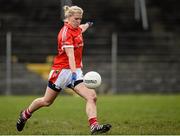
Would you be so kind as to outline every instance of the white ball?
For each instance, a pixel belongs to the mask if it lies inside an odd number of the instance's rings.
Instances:
[[[101,78],[100,74],[94,71],[89,71],[91,72],[86,73],[83,79],[83,81],[86,87],[92,89],[99,87],[101,84]]]

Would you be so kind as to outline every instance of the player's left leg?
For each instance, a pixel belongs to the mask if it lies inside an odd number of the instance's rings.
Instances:
[[[91,89],[89,89],[85,86],[83,82],[82,82],[77,85],[76,85],[74,89],[76,93],[83,97],[86,101],[86,111],[88,118],[91,130],[91,134],[95,134],[104,133],[110,130],[111,126],[112,125],[108,124],[100,125],[97,120],[97,116],[96,101],[97,99],[95,90]]]

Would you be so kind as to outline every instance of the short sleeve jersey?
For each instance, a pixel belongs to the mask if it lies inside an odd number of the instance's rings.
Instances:
[[[82,58],[83,44],[82,29],[80,27],[76,28],[74,28],[69,24],[67,23],[66,22],[60,31],[58,35],[58,55],[56,56],[55,57],[53,62],[52,69],[58,70],[63,69],[68,69],[70,68],[69,63],[68,57],[64,49],[68,47],[73,47],[74,49],[74,54],[75,58],[76,68],[81,68],[82,66]]]

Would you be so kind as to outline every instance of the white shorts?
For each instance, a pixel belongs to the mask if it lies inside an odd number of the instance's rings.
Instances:
[[[49,87],[54,90],[59,92],[60,91],[63,89],[67,88],[65,87],[70,87],[71,85],[71,79],[72,73],[70,69],[62,69],[61,71],[59,70],[51,70],[49,74],[48,83],[48,87]],[[75,84],[76,86],[78,82],[79,83],[83,82],[83,74],[81,68],[78,68],[76,71],[77,77],[77,81],[76,79]]]

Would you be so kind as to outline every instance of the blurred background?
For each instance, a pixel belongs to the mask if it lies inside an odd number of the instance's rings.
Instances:
[[[0,0],[0,95],[43,94],[47,84],[47,78],[52,65],[53,56],[57,54],[57,35],[60,29],[63,25],[63,16],[62,7],[65,5],[78,5],[84,9],[84,16],[82,23],[89,21],[94,21],[94,26],[84,33],[84,40],[85,44],[84,51],[84,57],[83,61],[84,65],[83,72],[85,73],[92,70],[100,73],[102,77],[102,84],[97,90],[98,93],[105,94],[136,93],[180,93],[180,17],[179,0],[173,0],[90,0],[28,0]]]

